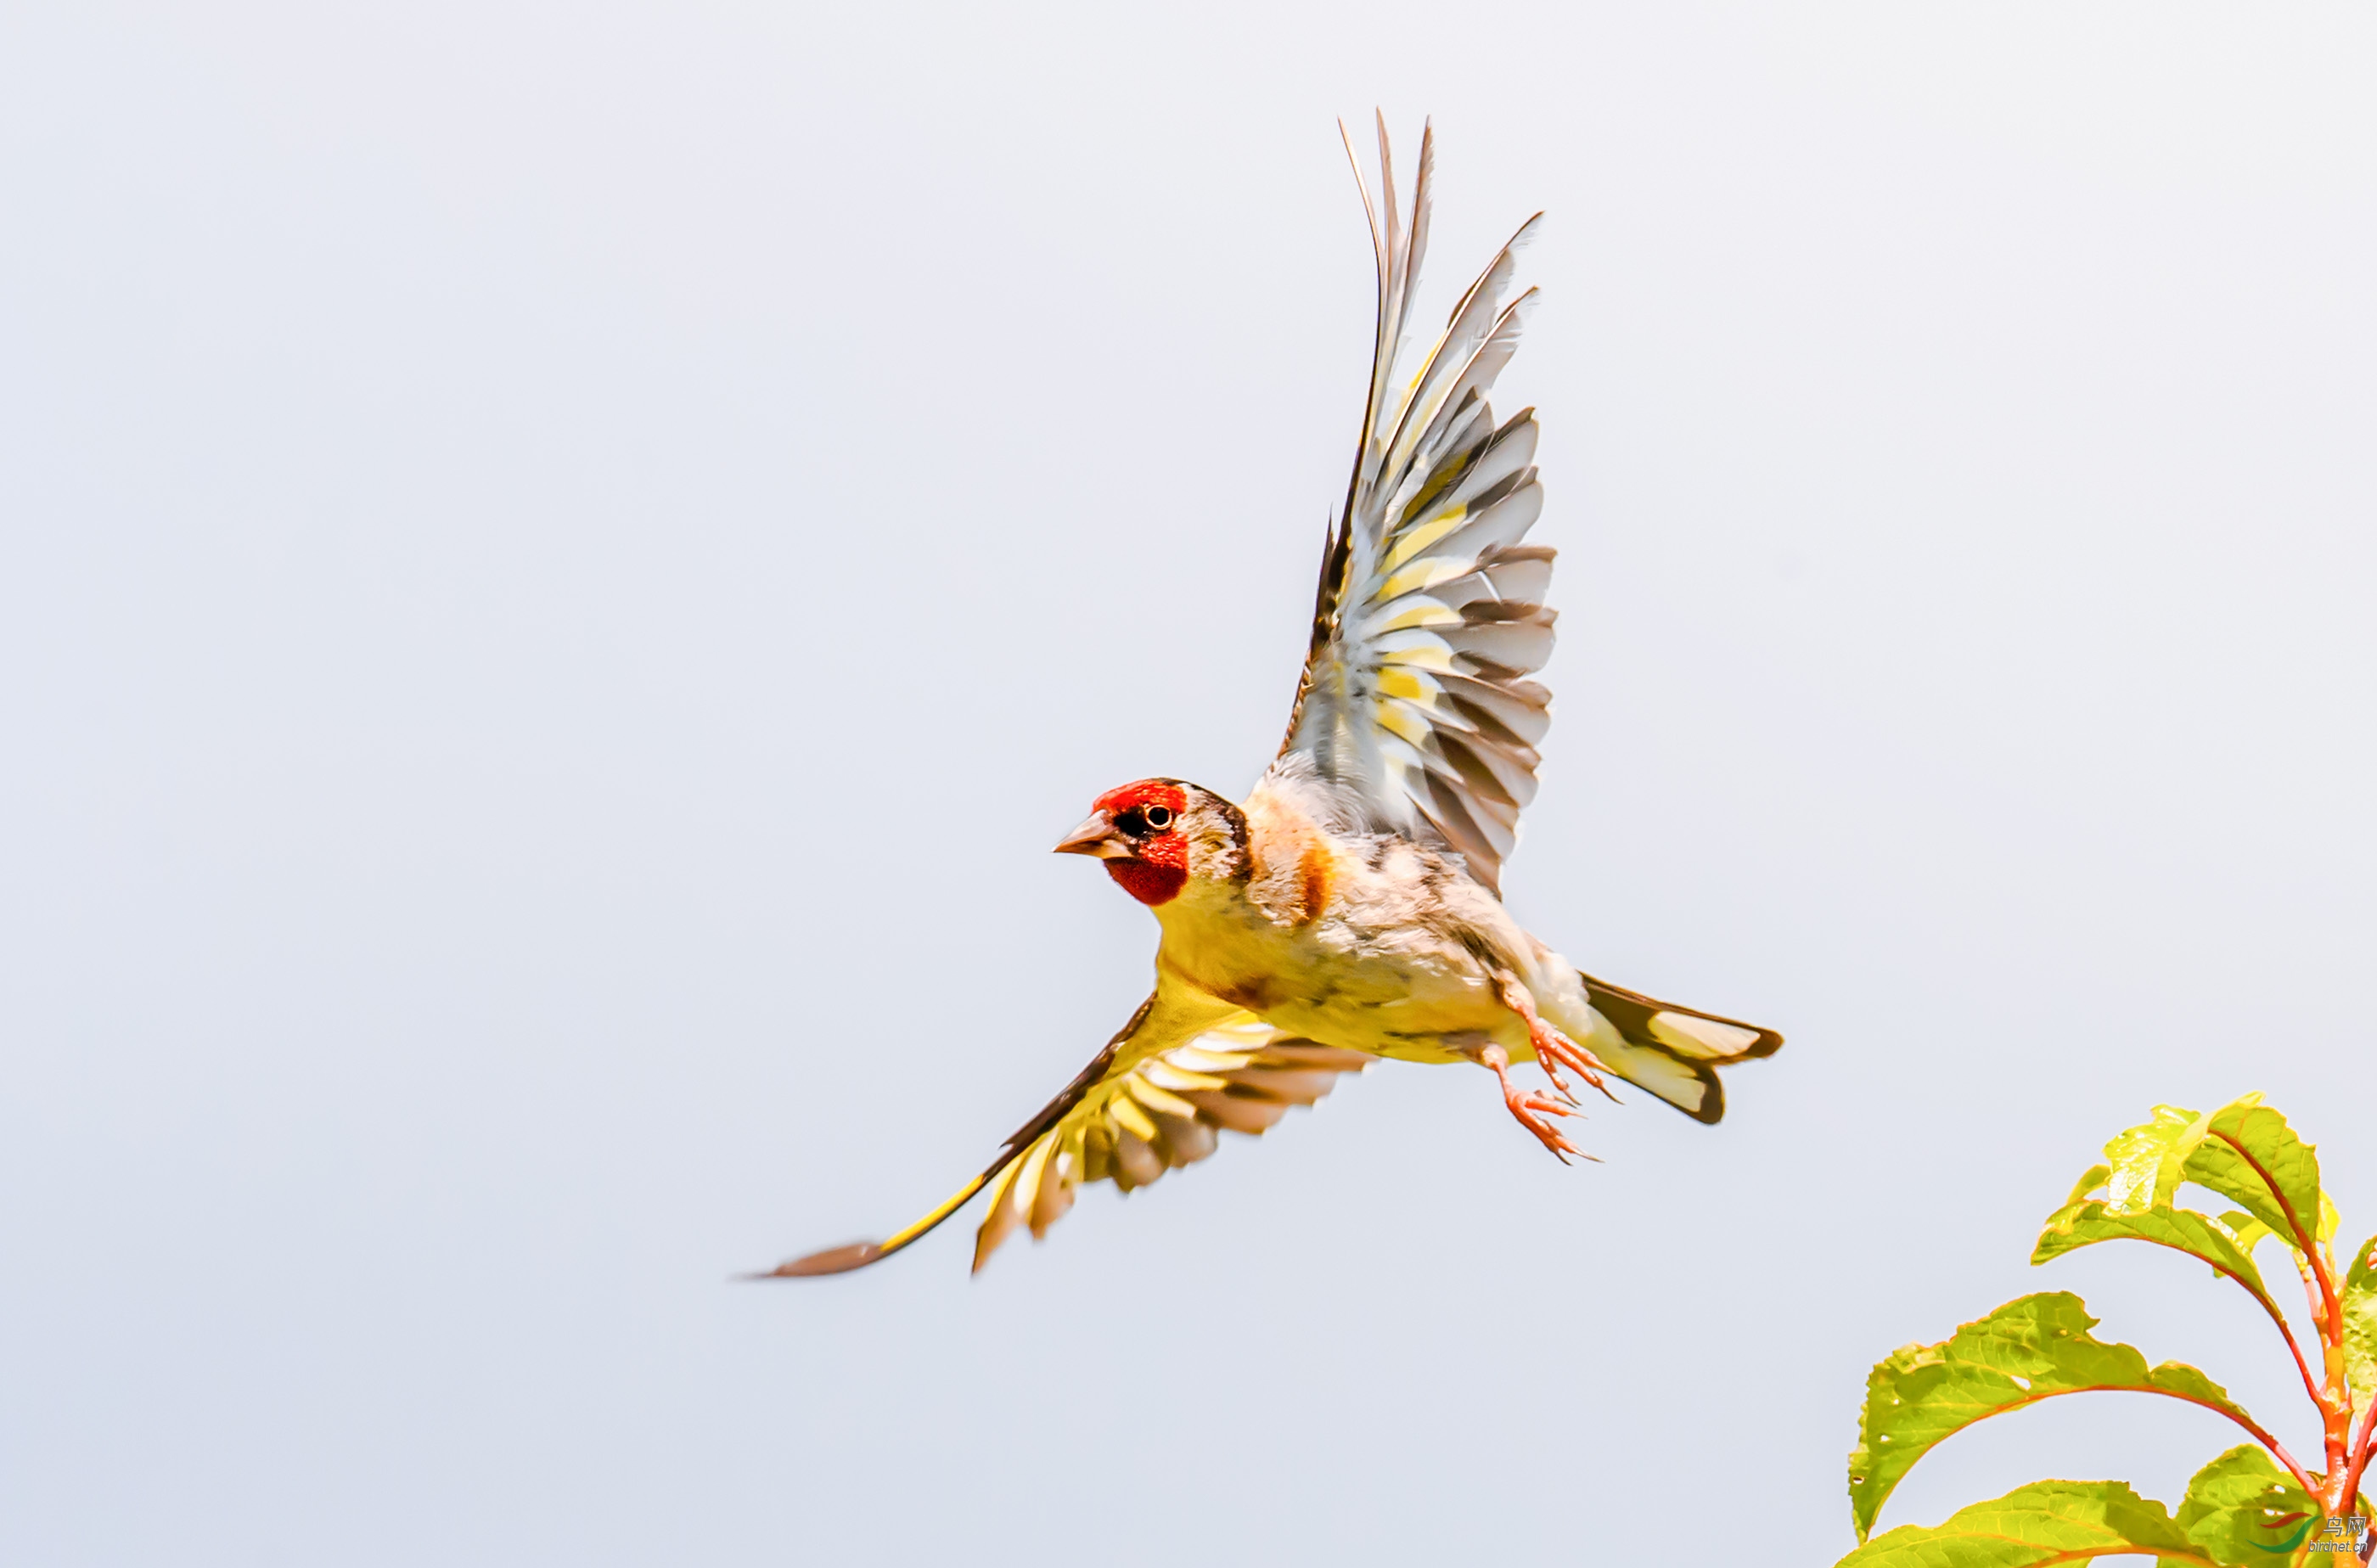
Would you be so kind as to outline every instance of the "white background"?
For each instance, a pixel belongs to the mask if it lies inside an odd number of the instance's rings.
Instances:
[[[2103,1140],[2149,1108],[2264,1089],[2316,1139],[2352,1236],[2377,1225],[2370,1088],[2377,366],[2377,35],[2364,11],[2143,6],[1186,7],[1009,12],[745,5],[116,7],[90,3],[0,17],[0,1559],[23,1564],[1829,1562],[1851,1544],[1843,1474],[1869,1363],[2032,1288],[2079,1289],[2119,1337],[2205,1367],[2308,1450],[2306,1407],[2241,1294],[2144,1248],[2025,1268],[2032,1236]],[[1162,772],[1242,793],[1277,741],[1368,360],[1368,246],[1332,123],[1371,108],[1441,135],[1431,316],[1528,211],[1551,213],[1527,269],[1547,301],[1498,401],[1539,404],[1562,634],[1546,787],[1506,883],[1518,915],[1591,972],[1787,1032],[1711,1131],[1636,1097],[1582,1131],[1607,1164],[1562,1170],[1507,1118],[1482,1072],[1394,1066],[1126,1203],[1106,1189],[969,1283],[964,1221],[878,1270],[824,1283],[728,1285],[729,1272],[899,1225],[944,1194],[1094,1051],[1145,991],[1153,923],[1090,866],[1046,851],[1101,788]],[[1961,1437],[1913,1474],[1882,1521],[1928,1520],[2039,1475],[2128,1477],[2165,1501],[2236,1434],[2209,1414],[2112,1397],[2050,1406]]]

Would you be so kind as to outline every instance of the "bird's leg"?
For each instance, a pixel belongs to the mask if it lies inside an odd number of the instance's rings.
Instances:
[[[1601,1075],[1612,1071],[1590,1052],[1539,1016],[1529,991],[1514,976],[1507,973],[1496,976],[1502,1002],[1524,1022],[1539,1064],[1557,1090],[1572,1105],[1576,1103],[1559,1070],[1562,1066],[1568,1067],[1614,1103],[1619,1103]]]
[[[1518,1121],[1543,1143],[1565,1165],[1571,1154],[1590,1159],[1567,1140],[1546,1117],[1567,1117],[1576,1113],[1568,1107],[1543,1095],[1520,1091],[1509,1077],[1509,1056],[1501,1045],[1489,1043],[1470,1052],[1474,1059],[1496,1073],[1507,1107]]]

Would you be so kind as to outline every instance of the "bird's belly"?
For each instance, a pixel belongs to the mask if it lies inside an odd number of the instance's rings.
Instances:
[[[1472,955],[1455,947],[1368,947],[1332,932],[1242,930],[1208,933],[1203,940],[1166,941],[1163,960],[1201,989],[1259,1015],[1268,1023],[1321,1044],[1415,1061],[1451,1062],[1489,1040],[1516,1033],[1514,1045],[1525,1048],[1525,1027],[1499,1001],[1493,986]]]
[[[1403,1060],[1446,1064],[1465,1059],[1480,1046],[1511,1034],[1511,1016],[1487,1002],[1474,1006],[1470,998],[1411,999],[1368,1004],[1336,997],[1312,1002],[1292,1001],[1260,1011],[1265,1021],[1291,1033],[1324,1044]],[[1504,1039],[1505,1047],[1517,1050],[1526,1039],[1522,1025],[1515,1040]]]

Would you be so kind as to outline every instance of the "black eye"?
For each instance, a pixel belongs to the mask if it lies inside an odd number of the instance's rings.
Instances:
[[[1161,805],[1153,805],[1144,808],[1143,819],[1149,830],[1160,832],[1168,827],[1174,819],[1170,809]]]
[[[1140,808],[1133,808],[1117,814],[1114,820],[1115,827],[1127,836],[1134,838],[1144,836],[1149,830],[1144,815]]]

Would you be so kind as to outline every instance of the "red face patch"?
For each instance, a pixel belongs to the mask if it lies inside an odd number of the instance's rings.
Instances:
[[[1184,789],[1169,780],[1142,780],[1108,792],[1094,802],[1094,809],[1105,813],[1133,847],[1132,856],[1104,860],[1108,874],[1133,897],[1153,908],[1177,897],[1188,880],[1188,844],[1179,824],[1187,805]]]

